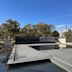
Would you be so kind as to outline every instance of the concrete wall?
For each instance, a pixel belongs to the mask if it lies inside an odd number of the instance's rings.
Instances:
[[[66,42],[66,38],[60,38],[58,39],[61,44],[65,44]]]
[[[66,45],[64,45],[66,42],[66,38],[60,38],[58,39],[61,44],[59,44],[60,50],[62,48],[66,48]]]
[[[70,43],[72,42],[72,37],[68,37],[70,38],[60,38],[58,39],[61,44]]]
[[[40,37],[40,42],[58,42],[58,38],[56,37]]]

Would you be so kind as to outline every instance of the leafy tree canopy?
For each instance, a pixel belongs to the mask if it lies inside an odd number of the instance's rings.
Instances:
[[[52,36],[55,37],[59,37],[59,35],[58,30],[57,32],[56,30],[52,32]]]
[[[20,26],[19,28],[19,24],[16,20],[8,19],[5,24],[4,22],[3,25],[5,28],[6,30],[7,28],[9,32],[15,33],[19,32]]]

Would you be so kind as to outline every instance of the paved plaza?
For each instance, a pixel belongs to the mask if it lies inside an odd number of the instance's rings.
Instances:
[[[62,68],[69,72],[72,72],[72,49],[71,48],[67,49],[60,49],[46,50],[37,50],[31,47],[28,47],[33,45],[33,44],[18,44],[20,45],[15,45],[12,51],[8,61],[7,64],[9,65],[10,64],[14,64],[28,62],[42,60],[46,59],[50,59],[51,61],[52,62]],[[34,44],[35,45],[33,46],[38,46],[39,44]],[[49,45],[47,43],[45,44],[44,45]],[[53,45],[57,45],[55,44],[50,44]],[[44,44],[42,44],[39,45],[43,45]]]

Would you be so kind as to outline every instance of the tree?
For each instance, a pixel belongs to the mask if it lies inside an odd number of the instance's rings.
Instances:
[[[4,23],[2,25],[4,28],[5,35],[7,35],[11,37],[14,37],[15,34],[19,32],[20,29],[19,24],[16,20],[9,19]]]
[[[52,24],[48,25],[50,26],[50,30],[51,32],[55,30],[55,26]]]
[[[72,37],[72,31],[70,29],[66,32],[64,32],[64,36],[67,38]]]
[[[51,32],[53,32],[51,30],[53,29],[53,25],[49,25],[45,23],[39,23],[37,24],[33,24],[35,25],[28,24],[23,27],[22,32],[24,32],[25,35],[30,36],[38,36],[36,37],[45,36],[43,37],[51,36]]]
[[[57,32],[56,30],[52,32],[52,37],[59,37],[59,35],[58,30]]]
[[[8,29],[8,31],[12,33],[16,33],[19,32],[20,26],[19,28],[19,23],[15,20],[9,19],[5,22],[7,23],[3,23],[3,26]]]
[[[25,36],[30,36],[31,34],[31,26],[33,25],[30,24],[25,25],[22,29],[21,29]]]
[[[49,36],[51,31],[50,30],[50,26],[47,24],[40,23],[36,25],[37,32],[38,32],[40,36]]]
[[[6,29],[5,28],[3,25],[0,25],[0,35],[1,37],[5,37],[8,33],[8,30]]]

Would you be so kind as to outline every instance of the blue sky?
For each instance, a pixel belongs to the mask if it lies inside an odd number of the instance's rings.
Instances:
[[[4,22],[8,19],[10,19],[17,20],[20,24],[21,28],[22,27],[27,24],[29,23],[34,24],[41,22],[50,24],[54,24],[55,25],[57,30],[63,29],[64,28],[66,23],[69,25],[67,26],[71,28],[72,26],[72,0],[0,0],[0,24]]]

